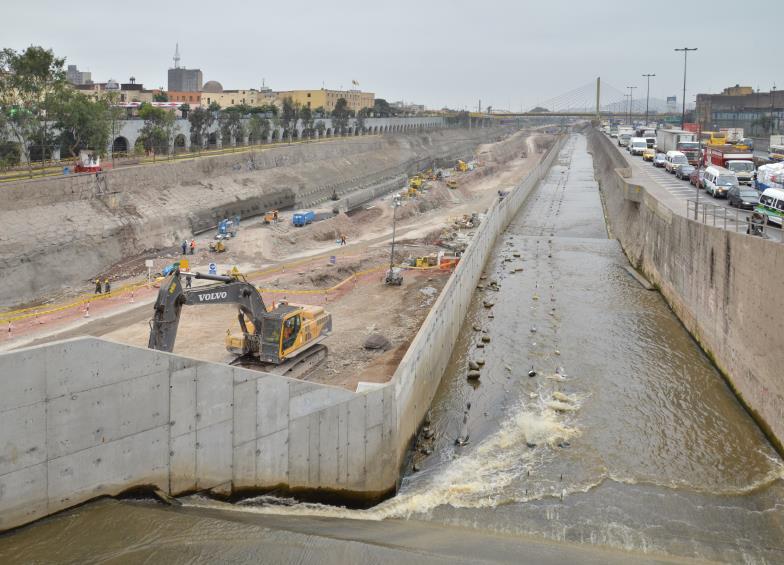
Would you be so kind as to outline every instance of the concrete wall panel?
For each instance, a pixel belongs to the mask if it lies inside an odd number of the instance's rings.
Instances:
[[[0,475],[17,471],[44,462],[47,456],[46,447],[46,405],[42,402],[0,412],[0,428],[3,438],[0,442]]]
[[[171,435],[175,437],[195,431],[196,427],[196,411],[197,407],[196,396],[196,366],[177,369],[172,372],[170,378],[170,413]]]
[[[57,458],[92,446],[109,442],[166,424],[168,420],[168,372],[160,372],[117,383],[54,398],[48,402],[46,425],[47,453],[49,458]]]
[[[55,512],[101,495],[116,494],[136,485],[155,485],[164,489],[168,488],[168,426],[161,426],[116,441],[98,445],[59,458],[48,460],[48,480],[49,512]]]
[[[289,484],[289,430],[282,430],[258,439],[256,443],[256,484],[260,486],[272,486],[280,484]]]
[[[169,444],[169,492],[174,495],[190,491],[195,490],[197,486],[197,466],[196,443],[196,430],[174,437],[170,437]]]
[[[0,531],[33,521],[48,514],[47,477],[47,463],[43,463],[5,474],[0,475]]]
[[[290,417],[289,410],[289,392],[290,384],[288,380],[274,377],[261,377],[256,381],[257,423],[256,436],[261,437],[286,429]]]
[[[197,367],[196,402],[196,427],[199,429],[232,419],[233,387],[233,369],[229,366],[214,364],[202,364]]]
[[[233,468],[232,419],[212,424],[208,427],[198,429],[196,433],[196,476],[198,489],[206,489],[232,481]]]
[[[45,398],[46,388],[45,356],[39,354],[34,351],[27,350],[20,352],[16,355],[0,355],[0,375],[3,380],[3,394],[0,394],[0,412],[11,409],[40,402]]]

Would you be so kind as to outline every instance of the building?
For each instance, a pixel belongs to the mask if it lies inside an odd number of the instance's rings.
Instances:
[[[167,91],[166,93],[170,102],[176,102],[182,104],[188,104],[192,109],[201,105],[202,92],[186,91],[188,92]]]
[[[91,72],[85,72],[79,71],[76,65],[68,65],[66,72],[66,80],[73,85],[85,85],[92,84]]]
[[[391,102],[390,106],[398,111],[402,113],[415,114],[420,113],[425,111],[425,106],[420,104],[406,103],[402,101]]]
[[[754,92],[751,87],[738,85],[724,89],[721,94],[697,94],[696,118],[701,129],[705,131],[713,131],[723,128],[743,128],[746,135],[754,137],[761,137],[784,132],[784,92],[773,89],[771,92]]]
[[[180,57],[177,43],[175,50],[174,59],[174,68],[168,69],[168,81],[167,90],[177,92],[198,92],[202,90],[203,75],[201,69],[189,69],[180,67]]]
[[[318,90],[296,90],[277,92],[277,98],[279,105],[286,98],[291,98],[294,103],[303,106],[307,106],[314,110],[322,106],[327,112],[331,112],[340,98],[345,98],[350,109],[356,112],[364,108],[373,108],[375,98],[374,93],[364,92],[357,90],[350,90],[346,91],[336,90],[330,90],[322,88]]]
[[[201,106],[206,107],[213,103],[217,103],[222,108],[226,108],[238,105],[245,105],[251,107],[257,107],[274,104],[276,100],[275,93],[265,86],[260,89],[228,90],[224,90],[220,82],[211,80],[204,84],[201,94]]]
[[[146,102],[151,103],[155,94],[160,91],[154,90],[145,90],[142,84],[137,84],[132,76],[129,82],[121,84],[116,81],[111,79],[104,83],[93,83],[81,85],[74,85],[73,88],[85,95],[91,98],[96,99],[102,98],[110,93],[117,92],[117,104],[124,104],[135,102],[141,103]]]

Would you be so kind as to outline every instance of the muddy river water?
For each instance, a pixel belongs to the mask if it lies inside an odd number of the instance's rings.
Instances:
[[[629,265],[617,241],[608,238],[600,197],[584,136],[573,134],[549,174],[498,241],[483,284],[498,281],[498,290],[479,290],[432,408],[433,440],[419,442],[424,454],[416,455],[397,496],[369,510],[352,510],[259,497],[235,506],[194,496],[185,499],[185,509],[166,513],[167,518],[151,520],[143,502],[95,503],[0,537],[0,556],[12,561],[122,561],[123,556],[133,561],[210,562],[231,549],[238,561],[256,562],[260,557],[253,531],[227,525],[220,536],[214,535],[216,524],[227,524],[236,517],[290,520],[292,516],[351,518],[356,532],[382,524],[416,523],[511,537],[522,536],[584,544],[586,551],[597,545],[632,551],[634,555],[752,563],[784,563],[784,490],[782,461],[706,357],[657,293],[645,290],[624,269]],[[468,360],[484,358],[480,381],[474,384],[465,379]],[[326,521],[312,525],[311,535],[328,528]],[[186,516],[192,520],[179,529],[170,525]],[[491,310],[481,307],[489,295],[496,304]],[[188,545],[201,548],[193,552],[172,549]],[[481,335],[489,335],[491,341],[478,349]],[[469,441],[459,446],[455,439],[467,435]],[[507,559],[490,551],[485,556]]]

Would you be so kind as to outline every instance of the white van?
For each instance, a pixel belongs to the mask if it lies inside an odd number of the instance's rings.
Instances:
[[[665,162],[665,169],[666,171],[674,174],[676,169],[682,165],[688,165],[688,159],[685,154],[679,151],[672,150],[666,153]]]
[[[641,137],[634,137],[630,139],[629,146],[629,150],[632,155],[641,155],[648,147],[646,139]]]
[[[631,134],[627,133],[619,133],[618,138],[618,145],[623,147],[627,147],[629,145],[631,138]]]
[[[703,184],[706,192],[715,198],[726,198],[728,192],[731,187],[739,185],[737,177],[733,172],[722,167],[710,166],[704,171]]]
[[[784,227],[784,190],[777,188],[769,188],[764,190],[760,197],[759,204],[755,207],[755,211],[765,214],[768,218],[768,223],[775,225],[779,227]]]

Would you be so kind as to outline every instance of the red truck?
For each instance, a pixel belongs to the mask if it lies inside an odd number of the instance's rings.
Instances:
[[[735,173],[740,184],[752,184],[755,169],[753,153],[739,149],[733,145],[722,145],[720,146],[708,146],[706,149],[706,166],[713,165],[723,167]]]

